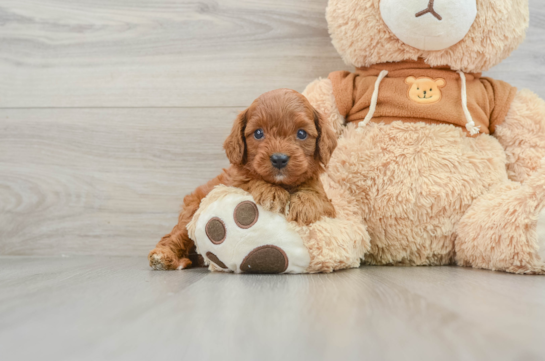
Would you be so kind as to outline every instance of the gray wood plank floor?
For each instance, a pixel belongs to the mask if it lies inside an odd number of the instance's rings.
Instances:
[[[545,356],[543,341],[545,330],[545,278],[513,275],[455,267],[420,268],[368,267],[325,275],[237,275],[210,273],[205,269],[167,272],[150,271],[144,258],[102,257],[45,258],[29,257],[0,257],[0,360],[139,360],[162,359],[191,360],[543,360]]]

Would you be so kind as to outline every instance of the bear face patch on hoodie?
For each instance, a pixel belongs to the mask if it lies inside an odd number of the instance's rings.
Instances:
[[[332,83],[336,103],[340,113],[349,122],[362,122],[374,108],[371,122],[388,124],[395,121],[416,122],[424,122],[430,124],[450,124],[463,128],[469,133],[469,121],[476,134],[492,134],[497,126],[503,122],[510,108],[511,103],[516,95],[517,89],[502,81],[481,77],[480,73],[462,73],[452,70],[448,67],[432,67],[421,60],[378,64],[365,68],[358,68],[355,72],[339,71],[331,73],[329,77]],[[373,108],[373,94],[376,101]]]

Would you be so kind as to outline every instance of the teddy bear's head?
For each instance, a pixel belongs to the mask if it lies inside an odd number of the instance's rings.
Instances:
[[[529,22],[528,0],[329,0],[327,18],[334,45],[346,63],[359,67],[364,67],[379,63],[423,59],[432,66],[447,65],[453,69],[468,72],[479,72],[487,70],[502,61],[523,41]]]

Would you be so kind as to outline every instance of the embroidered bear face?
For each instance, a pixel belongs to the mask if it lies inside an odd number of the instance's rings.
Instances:
[[[423,104],[432,104],[438,102],[442,99],[442,95],[441,88],[445,87],[446,83],[445,79],[440,78],[434,79],[426,77],[421,77],[417,78],[410,76],[404,82],[410,86],[408,94],[409,99],[418,103]]]

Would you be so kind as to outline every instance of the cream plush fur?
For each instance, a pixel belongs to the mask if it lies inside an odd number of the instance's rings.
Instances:
[[[323,219],[310,227],[297,230],[309,251],[310,262],[306,272],[328,272],[338,269],[358,266],[360,258],[364,264],[383,265],[438,265],[453,264],[523,274],[545,274],[545,264],[540,254],[544,253],[545,225],[545,103],[529,90],[519,90],[503,123],[498,125],[494,134],[469,137],[461,128],[444,124],[406,123],[398,121],[387,125],[371,122],[359,128],[353,124],[347,126],[336,105],[331,82],[327,79],[319,79],[308,85],[304,93],[312,104],[326,117],[339,136],[338,146],[322,179],[327,193],[334,203],[338,216],[336,221]],[[502,61],[523,41],[529,18],[527,0],[476,0],[477,14],[468,32],[460,42],[440,51],[421,50],[404,43],[391,31],[382,18],[380,8],[381,0],[329,0],[327,18],[333,43],[345,61],[357,67],[422,58],[431,66],[448,65],[453,69],[470,73],[486,70]],[[429,0],[422,0],[422,9],[426,9]]]
[[[468,72],[479,72],[487,70],[501,62],[523,41],[529,22],[528,0],[477,0],[477,16],[468,33],[463,40],[449,48],[439,51],[420,50],[402,42],[386,25],[381,16],[380,7],[381,0],[330,0],[327,12],[327,18],[334,45],[347,64],[359,67],[368,66],[379,63],[412,60],[422,57],[432,66],[449,64],[453,69]],[[421,0],[423,10],[429,1]],[[401,5],[407,0],[398,0]],[[440,1],[453,1],[451,0],[436,0],[436,4]]]

